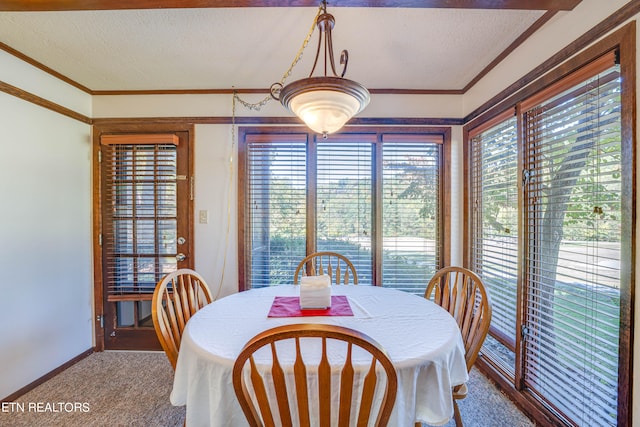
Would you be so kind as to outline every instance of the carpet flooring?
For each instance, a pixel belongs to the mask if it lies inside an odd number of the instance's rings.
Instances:
[[[116,426],[149,427],[178,427],[183,426],[185,407],[173,407],[169,401],[173,371],[163,352],[100,352],[91,355],[22,396],[13,403],[5,402],[0,413],[0,427],[99,427]],[[535,425],[526,417],[481,374],[473,369],[469,386],[469,396],[459,403],[465,427],[527,427]],[[445,426],[452,427],[456,424],[451,421]]]

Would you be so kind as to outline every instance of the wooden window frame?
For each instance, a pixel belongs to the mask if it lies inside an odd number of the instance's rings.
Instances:
[[[464,225],[464,242],[470,242],[471,234],[470,195],[469,191],[470,177],[470,137],[480,129],[487,129],[490,122],[494,124],[499,115],[518,106],[518,116],[521,117],[519,104],[553,85],[611,51],[617,51],[622,81],[621,107],[622,147],[623,168],[622,211],[626,213],[622,225],[621,253],[626,255],[621,261],[620,327],[618,378],[618,425],[632,425],[633,339],[633,316],[635,300],[636,222],[635,216],[636,162],[635,156],[636,138],[636,23],[632,21],[547,73],[509,99],[509,104],[499,104],[465,125],[463,129],[463,138],[465,142],[464,201],[465,220]],[[520,377],[516,377],[515,384],[501,368],[481,355],[476,364],[526,412],[543,425],[566,425],[566,421],[532,397],[524,388]],[[464,253],[463,264],[469,266],[471,254],[467,248]],[[522,317],[523,303],[519,298],[517,310],[517,319]],[[519,123],[519,146],[523,145],[522,123]],[[518,253],[524,253],[525,239],[520,239]],[[519,158],[519,164],[522,172],[523,159]],[[523,232],[521,224],[519,234]],[[518,346],[516,352],[522,351]]]
[[[474,140],[483,133],[495,127],[499,126],[504,129],[503,125],[509,121],[514,120],[515,133],[517,133],[517,122],[515,109],[509,109],[498,115],[491,120],[483,123],[477,127],[470,130],[468,144],[469,151],[468,159],[469,167],[465,169],[469,175],[469,186],[467,190],[472,197],[475,194],[471,192],[475,187],[474,182],[483,181],[483,176],[474,175],[472,169],[472,164],[474,156]],[[516,339],[511,339],[492,325],[491,326],[488,334],[511,351],[515,351]],[[482,277],[482,271],[477,271],[471,263],[478,259],[473,259],[472,253],[475,249],[472,240],[473,236],[469,235],[469,240],[465,240],[468,255],[465,259],[465,265],[474,271]],[[474,214],[472,210],[465,211],[465,215],[469,215],[469,225],[468,229],[471,233],[478,232],[474,228],[472,222],[478,223],[479,219]],[[475,201],[469,203],[470,209],[475,209]],[[513,230],[517,233],[520,225],[517,223]],[[494,307],[493,315],[494,321],[498,313]],[[519,277],[519,265],[515,265],[517,269],[516,273]],[[520,201],[518,198],[515,203],[520,206]],[[513,157],[517,156],[514,149]],[[514,145],[517,145],[517,141],[514,141]],[[522,173],[519,170],[515,173]],[[517,187],[515,191],[519,193]],[[519,235],[517,240],[521,240]],[[515,264],[519,264],[517,259]],[[486,282],[485,286],[490,286]]]
[[[382,212],[380,178],[382,174],[382,139],[384,134],[400,134],[409,139],[411,134],[430,135],[440,140],[443,145],[440,176],[441,183],[440,218],[439,242],[440,268],[450,264],[451,232],[451,127],[438,127],[386,126],[374,127],[346,126],[340,133],[340,138],[357,138],[357,135],[375,135],[373,176],[374,192],[372,203],[374,212]],[[312,140],[317,135],[303,127],[239,127],[238,132],[239,145],[238,150],[238,262],[239,292],[249,289],[246,277],[247,261],[247,230],[245,225],[247,220],[245,211],[247,179],[247,156],[245,139],[249,136],[253,139],[260,138],[261,133],[266,135],[276,133],[306,135],[307,141]],[[382,256],[382,234],[374,230],[382,230],[382,219],[380,215],[374,215],[372,219],[375,236],[373,255],[373,285],[380,285],[382,280],[381,260]],[[307,215],[306,234],[312,236],[307,242],[307,253],[315,249],[315,234],[309,231],[315,229],[315,215]],[[309,162],[308,176],[315,176],[315,159]],[[309,199],[315,199],[316,187],[312,184],[307,190]],[[316,156],[313,143],[306,156]],[[315,205],[306,207],[312,213]],[[308,180],[312,183],[316,180]]]

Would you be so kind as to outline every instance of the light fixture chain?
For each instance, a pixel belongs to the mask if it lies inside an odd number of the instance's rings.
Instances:
[[[293,69],[301,59],[304,51],[310,41],[311,38],[316,27],[318,17],[319,17],[323,10],[323,6],[320,6],[316,15],[314,19],[311,27],[304,41],[292,63],[289,68],[284,74],[279,82],[280,84],[284,85],[285,80],[291,75]]]
[[[234,90],[234,95],[232,103],[232,115],[231,138],[231,146],[229,158],[229,183],[227,195],[227,205],[226,220],[227,226],[225,235],[224,252],[221,275],[217,292],[214,300],[218,299],[221,293],[224,282],[225,274],[227,263],[227,257],[231,224],[231,211],[233,188],[234,167],[233,162],[233,158],[235,153],[236,139],[236,126],[235,122],[236,98],[236,94]]]
[[[323,11],[323,7],[321,4],[314,19],[311,27],[304,41],[291,64],[285,72],[279,82],[282,87],[285,81],[291,74],[294,68],[301,59],[302,59],[303,53],[309,43],[315,29],[317,20],[320,15]],[[274,99],[270,94],[257,103],[251,103],[240,98],[235,90],[233,94],[234,100],[236,100],[246,108],[258,111],[271,100]]]

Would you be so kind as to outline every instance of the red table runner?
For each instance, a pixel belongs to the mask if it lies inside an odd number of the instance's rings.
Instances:
[[[276,296],[269,312],[268,317],[294,317],[317,316],[354,316],[346,296],[342,295],[335,295],[331,297],[331,307],[326,309],[300,309],[299,297],[295,296],[294,297]]]

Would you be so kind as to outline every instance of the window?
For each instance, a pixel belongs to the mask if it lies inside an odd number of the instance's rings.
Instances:
[[[172,135],[160,135],[151,143],[140,143],[135,139],[144,137],[131,136],[135,143],[109,143],[111,139],[125,139],[119,135],[103,135],[102,140],[102,157],[105,206],[110,207],[104,211],[104,243],[108,282],[107,286],[108,298],[115,301],[126,295],[139,294],[152,294],[157,282],[163,275],[176,269],[177,212],[176,189],[178,136]],[[163,137],[171,142],[158,143]]]
[[[445,176],[442,165],[449,133],[443,128],[419,129],[409,128],[380,131],[361,128],[330,136],[327,140],[297,129],[267,128],[242,128],[240,132],[239,201],[241,289],[291,283],[295,269],[304,255],[317,251],[327,250],[341,253],[349,258],[357,269],[359,284],[388,286],[422,294],[429,279],[442,262],[443,243],[441,236],[444,223],[440,207],[445,196]]]
[[[583,426],[618,424],[618,417],[625,418],[619,399],[625,399],[630,377],[620,374],[619,367],[625,366],[629,344],[628,332],[621,328],[628,316],[629,283],[631,258],[627,235],[631,235],[632,205],[624,203],[623,195],[632,193],[633,166],[623,153],[632,158],[632,144],[623,138],[622,115],[623,85],[615,51],[611,51],[518,104],[516,117],[512,110],[469,130],[469,264],[483,279],[491,295],[494,313],[490,334],[483,348],[484,355],[495,368],[512,378],[513,384],[566,423]]]
[[[383,259],[382,264],[384,285],[423,295],[425,288],[425,279],[429,280],[442,265],[439,250],[441,214],[442,210],[440,170],[440,145],[426,140],[422,143],[403,138],[403,135],[383,135],[383,188]]]
[[[319,139],[316,144],[317,158],[317,170],[316,177],[317,195],[315,199],[316,209],[316,230],[315,237],[317,250],[338,252],[346,256],[354,264],[360,284],[373,284],[372,271],[372,254],[373,216],[372,202],[374,185],[372,173],[376,135],[335,135],[327,140]]]
[[[492,299],[492,314],[491,333],[485,341],[485,351],[492,351],[495,360],[501,362],[501,367],[514,375],[517,293],[518,260],[518,152],[516,118],[513,111],[509,111],[478,129],[474,129],[474,134],[471,138],[471,190],[473,196],[470,207],[473,233],[471,243],[471,269],[480,275]]]
[[[271,140],[252,135],[250,142],[246,144],[246,163],[248,170],[245,203],[240,205],[240,212],[244,211],[249,232],[244,241],[248,248],[248,267],[246,271],[246,282],[252,284],[280,284],[289,283],[299,260],[305,257],[306,253],[306,150],[306,135],[289,135],[278,140]]]
[[[614,65],[612,54],[596,75],[557,94],[523,107],[525,172],[524,193],[525,232],[528,236],[525,251],[525,287],[523,376],[528,389],[540,396],[565,416],[581,425],[617,425],[618,366],[621,276],[621,190],[622,182],[620,110],[621,84],[618,65]]]

